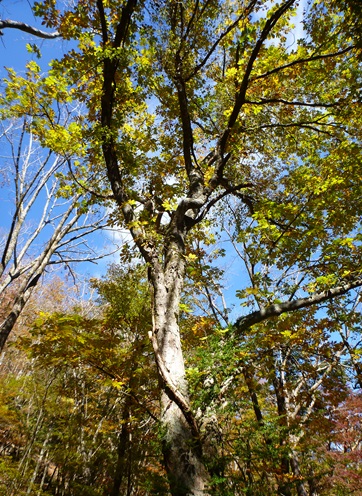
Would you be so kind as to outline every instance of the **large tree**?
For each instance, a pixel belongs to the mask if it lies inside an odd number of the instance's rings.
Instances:
[[[212,489],[207,436],[203,417],[196,419],[190,403],[179,325],[180,302],[183,286],[197,255],[192,246],[193,233],[210,243],[208,220],[216,211],[215,228],[228,210],[228,198],[235,198],[234,241],[242,246],[252,285],[239,294],[249,304],[255,304],[251,312],[235,321],[234,331],[241,343],[248,328],[284,313],[322,304],[362,286],[360,233],[361,193],[357,178],[360,171],[360,77],[357,19],[352,26],[350,12],[341,10],[339,1],[330,0],[306,2],[302,13],[300,0],[271,1],[126,1],[95,0],[57,7],[53,0],[35,3],[35,11],[53,31],[47,36],[75,40],[76,45],[63,58],[53,60],[50,75],[84,110],[60,126],[49,113],[32,123],[37,136],[59,153],[65,153],[61,138],[67,143],[83,139],[82,152],[73,147],[75,173],[91,186],[93,176],[104,172],[107,179],[93,186],[96,198],[113,196],[114,206],[110,221],[128,229],[147,267],[152,293],[153,330],[150,334],[160,381],[164,461],[173,495],[207,495]],[[44,32],[10,21],[1,21],[0,28],[19,28],[44,38]],[[59,91],[47,78],[36,83],[39,94]],[[293,22],[304,29],[300,38]]]

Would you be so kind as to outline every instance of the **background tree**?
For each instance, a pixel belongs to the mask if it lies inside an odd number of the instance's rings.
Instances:
[[[15,91],[21,91],[20,86],[12,86],[9,80],[7,97],[4,98],[2,112],[7,119],[2,123],[3,161],[1,173],[2,179],[2,198],[5,206],[9,205],[9,219],[2,225],[3,237],[0,268],[0,300],[2,307],[2,316],[0,336],[0,350],[3,348],[10,333],[44,272],[52,266],[59,265],[70,268],[74,262],[87,261],[95,261],[103,256],[94,252],[87,237],[104,226],[104,218],[91,207],[86,209],[87,195],[79,186],[67,184],[67,177],[72,174],[69,170],[70,158],[61,156],[43,148],[31,129],[32,117],[10,118],[16,111],[16,104],[13,100]],[[23,85],[31,84],[29,80],[23,79]],[[32,71],[29,67],[29,78]]]
[[[71,495],[110,494],[115,495],[161,493],[165,488],[165,478],[159,459],[157,438],[158,430],[157,377],[147,336],[141,332],[150,325],[147,283],[142,278],[142,271],[136,268],[122,271],[113,266],[104,280],[93,280],[93,285],[97,288],[100,300],[89,315],[69,309],[67,313],[40,312],[29,333],[18,339],[12,353],[5,355],[2,365],[2,408],[0,420],[2,440],[1,447],[5,456],[0,478],[10,494],[52,494]]]

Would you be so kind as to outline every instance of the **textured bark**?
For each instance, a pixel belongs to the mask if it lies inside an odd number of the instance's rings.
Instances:
[[[343,296],[351,290],[362,286],[362,277],[358,277],[350,281],[349,281],[344,284],[319,293],[314,294],[311,296],[285,302],[278,304],[273,304],[262,309],[254,312],[244,317],[239,318],[234,325],[235,332],[241,333],[252,326],[273,317],[276,317],[284,313],[291,312],[306,308]]]
[[[280,378],[275,375],[273,382],[277,401],[278,413],[280,417],[282,425],[289,426],[290,408],[290,403],[288,393],[285,388],[285,381],[283,376],[284,372],[281,372]],[[305,487],[299,465],[298,456],[296,452],[292,451],[289,456],[285,456],[282,458],[281,465],[282,473],[287,474],[291,470],[295,479],[295,485],[298,496],[307,496],[308,494]],[[296,445],[297,439],[290,435],[285,438],[281,438],[281,443],[290,446]],[[280,495],[292,495],[290,485],[284,484],[279,486]]]
[[[163,432],[163,449],[165,465],[169,479],[172,496],[206,496],[209,477],[202,460],[202,453],[198,430],[196,423],[190,408],[185,373],[185,369],[178,323],[179,307],[184,274],[183,247],[178,241],[170,242],[164,270],[159,267],[151,271],[154,290],[154,322],[152,339],[162,388],[161,399],[161,424]]]
[[[5,319],[2,323],[0,327],[0,352],[2,351],[5,345],[10,334],[23,310],[33,291],[35,287],[35,285],[26,289],[24,292],[19,294],[16,298],[12,306],[11,310]]]
[[[174,496],[206,496],[208,493],[207,488],[209,480],[209,476],[195,447],[195,441],[191,435],[189,426],[183,414],[179,408],[175,403],[170,401],[166,394],[164,393],[161,400],[162,418],[162,425],[164,429],[163,449],[165,465],[169,478],[171,493]]]

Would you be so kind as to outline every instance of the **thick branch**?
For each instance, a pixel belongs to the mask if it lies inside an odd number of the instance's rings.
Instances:
[[[122,13],[120,21],[117,27],[116,33],[114,41],[114,47],[118,48],[119,47],[124,44],[127,36],[128,30],[132,16],[136,8],[137,4],[137,0],[128,0],[127,4],[122,8]]]
[[[44,270],[44,266],[40,269],[36,268],[31,275],[22,282],[12,303],[10,310],[3,321],[0,325],[0,353],[2,352],[10,333],[14,327],[20,315],[31,296]]]
[[[178,54],[176,62],[177,68],[177,74],[175,79],[175,83],[177,90],[182,127],[183,145],[183,155],[184,155],[186,171],[190,180],[191,191],[193,179],[192,175],[193,167],[192,161],[193,143],[193,136],[190,115],[189,116],[188,102],[185,83],[181,73],[181,68],[182,62]]]
[[[52,39],[62,36],[58,31],[52,32],[46,32],[31,26],[25,23],[17,21],[9,20],[0,20],[0,29],[11,28],[20,30],[41,38],[46,39]],[[1,31],[0,34],[4,34]]]
[[[355,288],[362,286],[362,276],[354,280],[345,284],[307,297],[285,302],[278,304],[273,304],[258,311],[256,311],[244,317],[239,318],[234,325],[234,329],[239,333],[243,332],[253,325],[261,322],[269,318],[278,316],[284,313],[295,311],[313,306],[343,295]]]
[[[103,2],[102,0],[97,0],[97,6],[100,17],[101,28],[102,30],[102,35],[103,43],[107,43],[108,41],[108,31],[105,13],[104,11]]]

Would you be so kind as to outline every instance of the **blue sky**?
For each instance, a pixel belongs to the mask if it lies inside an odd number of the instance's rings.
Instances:
[[[6,78],[7,74],[6,68],[12,68],[19,73],[23,71],[27,62],[34,58],[44,71],[48,70],[48,65],[52,58],[61,56],[69,47],[69,43],[59,39],[45,40],[40,39],[16,29],[6,29],[0,40],[0,79]],[[46,30],[41,24],[41,20],[35,17],[31,11],[30,2],[23,0],[12,1],[4,0],[0,3],[0,18],[24,22],[41,29]],[[0,184],[0,201],[2,213],[0,217],[0,228],[6,229],[11,219],[13,189],[11,183],[5,187]],[[77,264],[75,268],[76,272],[80,272],[94,277],[102,275],[106,271],[106,266],[110,261],[114,261],[114,257],[110,259],[97,261],[97,265],[89,263]],[[99,253],[106,250],[114,251],[114,245],[105,234],[93,235],[90,243]],[[0,140],[0,158],[2,165],[6,167],[6,158],[9,154],[5,140]],[[36,44],[40,49],[42,56],[40,60],[26,49],[26,43]],[[41,201],[35,204],[31,215],[34,220],[39,216],[42,208]]]
[[[46,69],[48,63],[54,55],[65,48],[64,41],[58,40],[42,40],[16,29],[6,29],[3,35],[0,39],[0,74],[3,78],[6,74],[5,67],[11,67],[18,71],[22,70],[27,62],[34,57],[26,50],[26,43],[36,43],[43,55],[41,62],[42,67]],[[30,3],[25,0],[18,0],[14,1],[4,0],[0,4],[0,15],[2,19],[9,19],[24,22],[45,30],[47,30],[41,24],[41,20],[35,17],[31,10]]]

